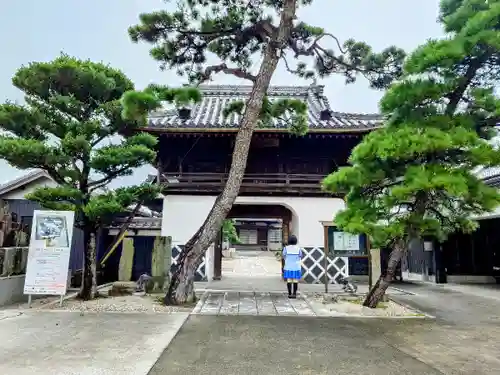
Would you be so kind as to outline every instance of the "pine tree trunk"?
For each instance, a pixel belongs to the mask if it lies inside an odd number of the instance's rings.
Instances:
[[[173,274],[165,299],[165,304],[181,304],[194,299],[194,277],[196,269],[208,247],[215,239],[222,226],[224,220],[231,209],[238,195],[246,167],[252,136],[258,122],[263,100],[267,92],[272,77],[280,60],[281,46],[285,45],[289,37],[296,11],[296,0],[284,0],[277,39],[273,41],[269,41],[265,50],[263,60],[243,115],[236,138],[232,156],[232,162],[227,182],[222,192],[217,198],[209,214],[203,224],[188,242],[178,260],[178,266]]]
[[[97,274],[96,243],[96,235],[94,231],[92,231],[90,236],[91,236],[90,244],[89,249],[90,247],[90,252],[92,279],[91,295],[90,298],[91,299],[95,298],[97,295]]]
[[[363,305],[364,306],[372,308],[376,308],[379,302],[381,302],[384,296],[387,289],[394,278],[397,267],[403,256],[407,247],[407,243],[402,240],[398,240],[392,250],[389,258],[388,265],[385,275],[381,275],[375,284],[371,289],[364,300]]]
[[[95,237],[95,233],[91,226],[87,226],[83,228],[84,236],[84,260],[82,278],[80,290],[79,294],[79,298],[85,300],[89,300],[94,298],[96,294],[97,287],[96,272],[96,260]]]

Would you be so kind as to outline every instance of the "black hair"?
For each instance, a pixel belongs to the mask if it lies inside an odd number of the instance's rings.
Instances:
[[[296,236],[294,235],[290,235],[288,239],[288,245],[297,245],[298,241]]]

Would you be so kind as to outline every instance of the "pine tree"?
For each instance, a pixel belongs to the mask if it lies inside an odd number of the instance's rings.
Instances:
[[[350,40],[342,43],[333,35],[320,28],[308,25],[298,20],[297,11],[299,7],[310,5],[312,0],[180,0],[175,11],[160,11],[140,15],[140,23],[130,28],[129,32],[133,42],[143,41],[153,44],[151,55],[165,69],[175,69],[192,84],[198,84],[212,79],[218,73],[230,75],[250,82],[252,89],[249,99],[244,103],[236,103],[226,110],[242,112],[242,118],[235,141],[231,167],[226,185],[203,224],[186,245],[166,296],[166,303],[179,304],[194,298],[193,284],[196,267],[207,248],[213,242],[238,194],[244,173],[253,133],[257,126],[265,126],[269,119],[289,111],[295,114],[295,119],[290,126],[292,131],[302,135],[307,129],[304,104],[295,102],[270,103],[265,97],[273,74],[281,61],[290,73],[301,78],[316,79],[332,74],[344,75],[347,83],[353,83],[360,74],[369,80],[371,87],[379,89],[385,87],[401,73],[400,66],[405,53],[393,46],[376,54],[366,43]],[[214,66],[207,61],[213,58],[219,59]],[[258,69],[252,70],[255,61],[260,61]]]
[[[34,62],[19,68],[12,79],[13,85],[25,93],[24,104],[6,103],[0,106],[0,128],[4,131],[0,138],[0,157],[18,169],[38,168],[46,171],[59,186],[39,188],[25,198],[38,202],[42,207],[53,210],[75,210],[75,226],[83,230],[85,250],[80,298],[91,299],[95,292],[95,235],[99,226],[110,221],[114,215],[125,211],[129,205],[155,198],[159,191],[158,187],[147,184],[119,188],[113,191],[107,189],[108,184],[118,177],[132,174],[133,169],[153,162],[156,156],[156,138],[146,133],[139,133],[120,140],[119,134],[128,134],[145,124],[137,121],[123,120],[121,98],[126,92],[134,90],[133,84],[122,72],[100,63],[85,61],[63,55],[50,62]]]
[[[430,236],[442,240],[455,231],[471,232],[478,225],[471,217],[494,209],[500,201],[499,193],[493,188],[487,186],[472,172],[478,167],[500,166],[500,153],[487,141],[496,132],[491,128],[497,124],[500,113],[500,101],[494,91],[500,75],[500,0],[442,0],[440,8],[440,22],[448,36],[438,40],[430,40],[416,49],[404,63],[402,79],[390,87],[380,102],[380,109],[387,119],[385,127],[370,134],[354,149],[350,158],[350,165],[325,178],[324,185],[328,191],[346,192],[347,209],[338,214],[335,219],[336,224],[346,232],[368,234],[377,246],[390,245],[392,249],[386,274],[377,281],[364,302],[364,306],[375,307],[382,298],[394,275],[395,270],[408,246],[410,240]]]

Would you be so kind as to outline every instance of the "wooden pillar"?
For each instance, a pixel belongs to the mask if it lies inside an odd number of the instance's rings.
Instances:
[[[325,272],[324,273],[324,280],[323,278],[324,289],[325,295],[329,290],[328,286],[329,282],[328,271],[328,262],[329,246],[328,229],[329,227],[323,224],[324,226],[324,249],[323,247],[324,255],[324,262],[323,267]]]
[[[165,292],[169,285],[170,281],[170,277],[172,262],[172,238],[171,236],[167,236],[166,238],[165,236],[165,250],[163,264],[164,276],[163,289]]]
[[[434,254],[435,278],[435,283],[447,283],[447,276],[445,260],[443,252],[443,246],[435,240],[434,245],[434,249],[433,256]]]
[[[291,219],[283,219],[282,226],[282,236],[283,246],[284,246],[288,243],[289,235],[289,220]],[[284,262],[285,262],[283,258],[281,258],[281,263],[282,275],[283,275],[284,266]],[[283,278],[284,281],[284,277],[282,276]]]
[[[163,172],[163,163],[160,152],[162,140],[162,136],[160,134],[158,141],[158,147],[159,147],[158,151],[156,155],[156,160],[157,180],[157,185],[161,185],[163,176],[162,174]]]
[[[369,264],[369,288],[371,289],[379,279],[381,275],[381,258],[380,249],[368,248],[368,252],[369,256],[368,258]]]
[[[222,272],[222,247],[223,243],[222,232],[222,227],[216,238],[216,240],[214,244],[214,273],[213,280],[221,280]]]
[[[289,233],[289,219],[283,219],[282,228],[282,240],[284,244],[286,244],[288,243]]]

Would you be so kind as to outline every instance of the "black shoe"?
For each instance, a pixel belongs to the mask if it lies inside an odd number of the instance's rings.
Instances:
[[[298,297],[296,295],[292,295],[288,298],[296,299]]]
[[[293,297],[293,295],[289,294],[288,297],[290,299],[294,298]]]

